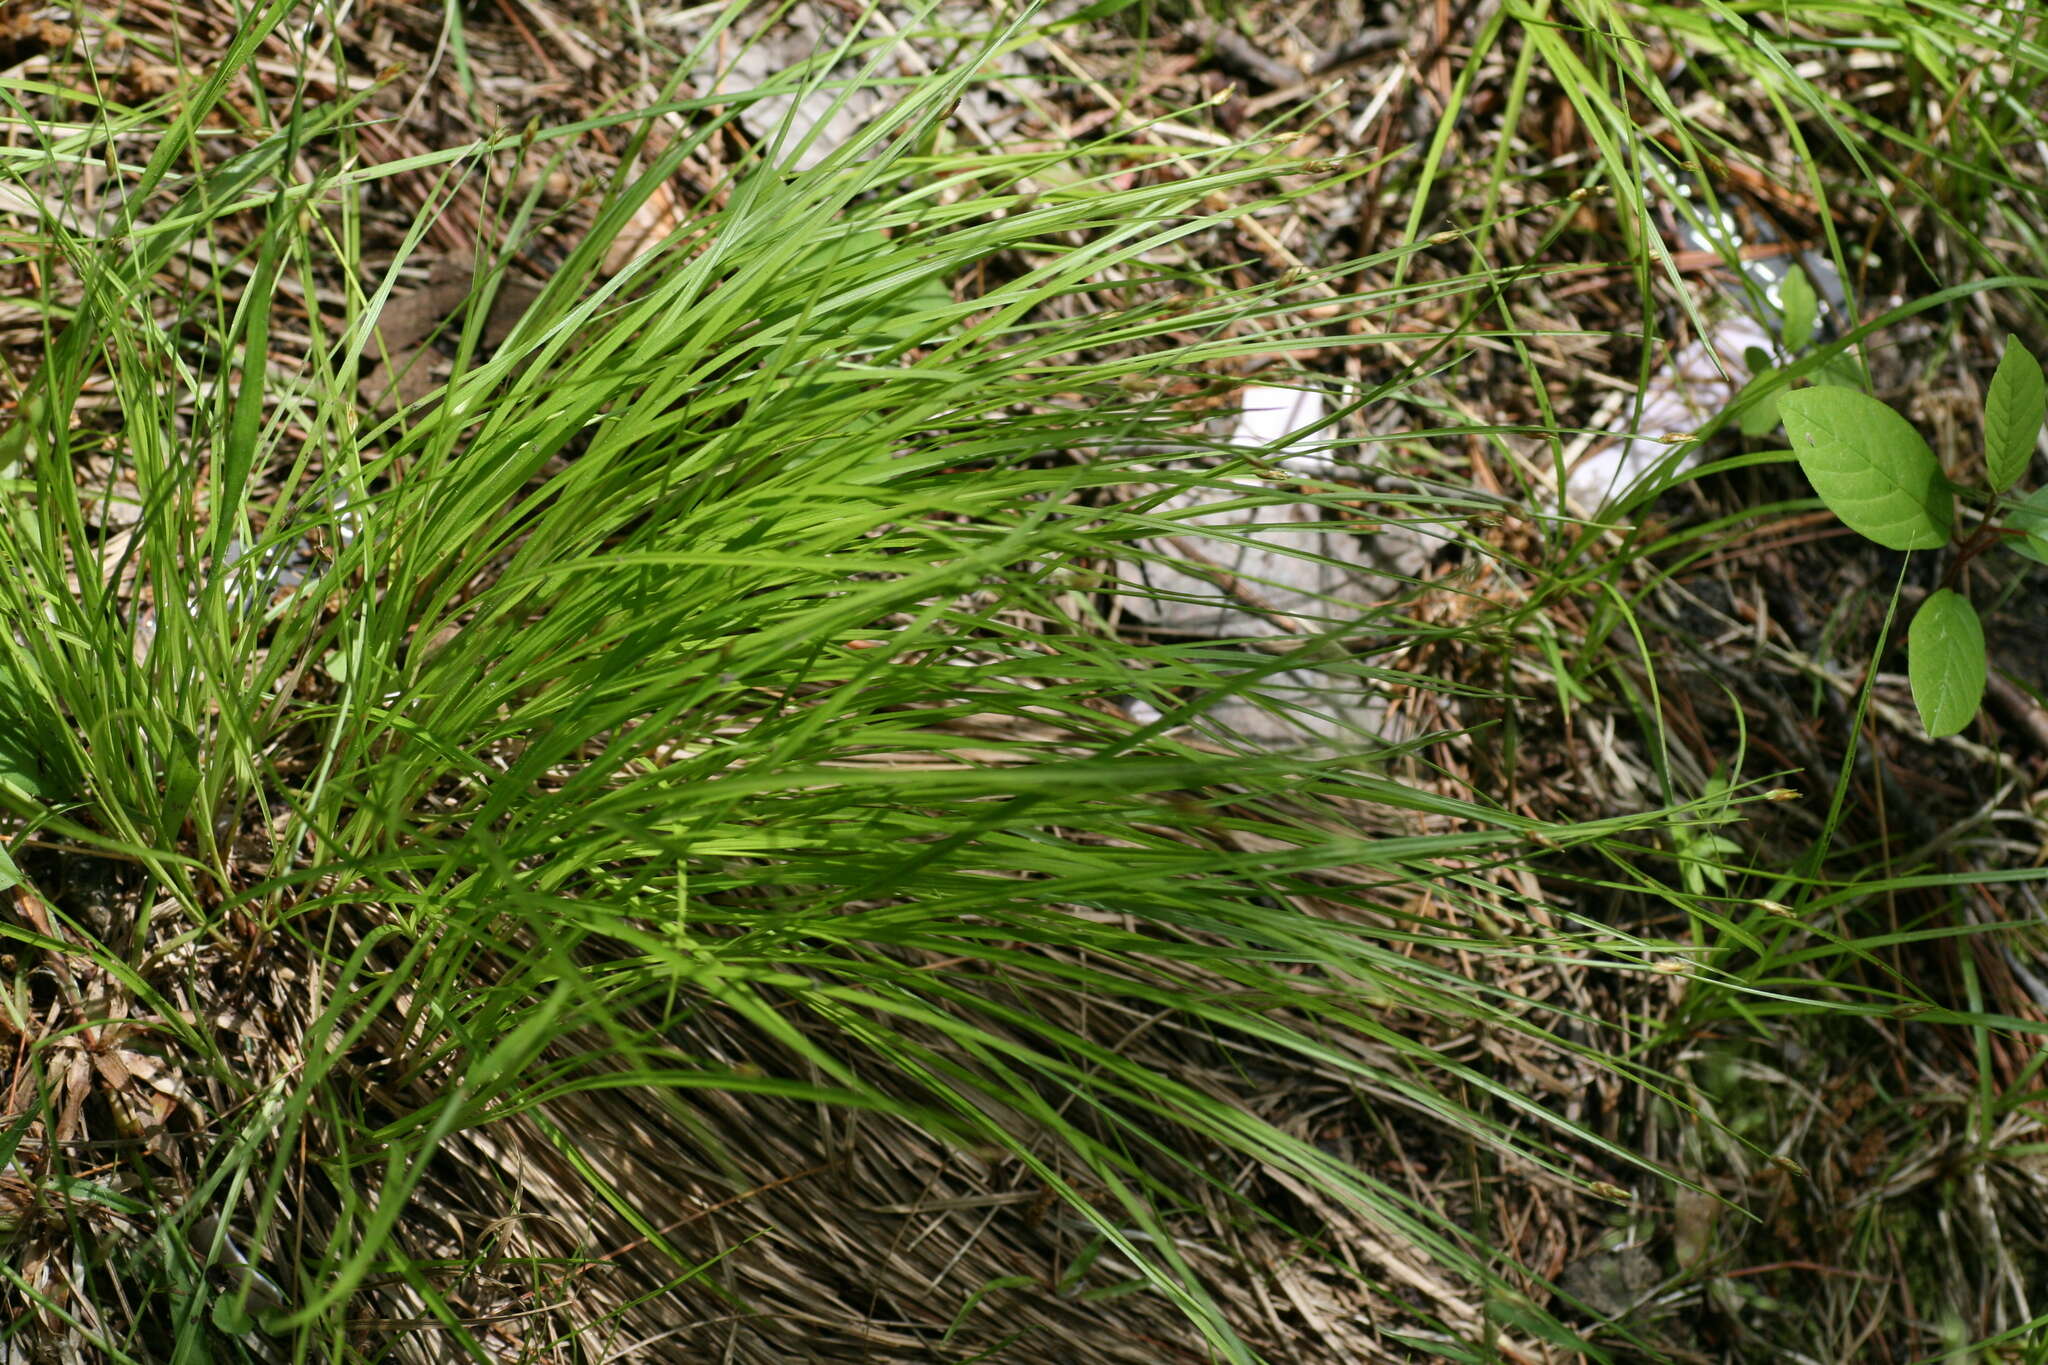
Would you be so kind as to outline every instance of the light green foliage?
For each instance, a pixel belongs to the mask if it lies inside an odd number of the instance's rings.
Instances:
[[[1810,280],[1802,266],[1793,263],[1780,286],[1780,295],[1782,322],[1781,336],[1787,352],[1795,354],[1806,346],[1811,339],[1818,316],[1818,300]]]
[[[38,756],[37,735],[29,725],[28,716],[41,710],[38,699],[25,687],[6,658],[0,656],[0,786],[24,798],[39,799],[52,794],[47,789],[42,763]]]
[[[1779,399],[1783,381],[1766,352],[1754,347],[1749,350],[1747,357],[1753,376],[1740,397],[1739,427],[1745,436],[1758,437],[1767,435],[1780,425]]]
[[[2015,503],[2007,518],[2007,527],[2017,533],[2006,542],[2015,552],[2038,563],[2048,564],[2048,486],[2042,486]]]
[[[1687,819],[1673,821],[1672,830],[1682,883],[1691,895],[1705,895],[1710,885],[1717,891],[1727,890],[1726,862],[1741,855],[1743,846],[1721,831],[1742,817],[1729,803],[1730,785],[1725,777],[1717,775],[1707,780],[1696,812]]]
[[[820,1116],[858,1143],[895,1124],[1058,1201],[1076,1301],[1091,1259],[1180,1308],[1219,1361],[1255,1358],[1204,1285],[1245,1269],[1194,1238],[1193,1208],[1285,1233],[1253,1192],[1284,1187],[1380,1236],[1444,1285],[1480,1285],[1498,1320],[1413,1337],[1415,1354],[1491,1360],[1502,1322],[1586,1357],[1470,1201],[1389,1184],[1275,1116],[1269,1097],[1300,1073],[1380,1124],[1439,1134],[1469,1152],[1566,1183],[1650,1166],[1624,1132],[1582,1129],[1518,1077],[1419,1041],[1465,1035],[1618,1076],[1632,1102],[1645,1092],[1635,1026],[1555,1016],[1483,974],[1431,965],[1425,943],[1577,974],[1668,948],[1581,913],[1614,893],[1543,860],[1562,846],[1646,879],[1646,845],[1677,829],[1672,897],[1692,897],[1702,959],[1762,951],[1740,923],[1704,905],[1738,878],[1730,778],[1691,808],[1537,826],[1500,792],[1406,779],[1417,750],[1328,758],[1225,752],[1176,738],[1211,697],[1258,691],[1240,650],[1132,642],[1095,615],[1106,570],[1189,528],[1131,489],[1172,477],[1280,518],[1312,505],[1356,528],[1368,514],[1351,491],[1223,481],[1199,418],[1163,396],[1184,382],[1393,331],[1417,302],[1487,329],[1515,272],[1488,265],[1487,236],[1541,203],[1498,165],[1468,275],[1387,289],[1406,247],[1243,289],[1177,244],[1286,218],[1337,171],[1278,158],[1267,144],[1192,147],[1114,123],[1086,144],[1010,154],[941,136],[977,54],[911,79],[878,64],[896,107],[813,171],[792,175],[731,152],[729,102],[669,88],[644,179],[610,186],[601,223],[495,354],[469,328],[447,387],[382,423],[353,390],[379,307],[429,260],[364,258],[362,212],[399,175],[491,207],[481,249],[515,254],[538,203],[502,204],[503,139],[391,161],[348,94],[306,108],[223,98],[293,9],[247,14],[229,53],[164,105],[21,129],[9,166],[105,164],[104,204],[134,206],[120,233],[33,243],[80,295],[39,299],[50,345],[0,433],[0,604],[20,668],[0,680],[0,787],[40,841],[119,860],[148,886],[136,924],[78,948],[129,1034],[210,1101],[175,1181],[134,1179],[131,1146],[44,1144],[49,1187],[116,1162],[143,1256],[103,1258],[102,1220],[78,1220],[78,1251],[103,1301],[77,1308],[122,1360],[386,1359],[385,1323],[467,1359],[611,1354],[624,1326],[572,1312],[638,1254],[678,1293],[707,1272],[687,1242],[711,1226],[606,1181],[615,1137],[573,1125],[581,1102],[625,1093],[711,1193],[747,1205],[746,1151],[718,1150],[719,1116],[758,1104]],[[1748,30],[1695,8],[1628,7],[1589,25],[1514,3],[1473,7],[1452,104],[1505,55],[1520,65],[1500,127],[1523,127],[1524,99],[1561,75],[1651,288],[1657,217],[1640,175],[1643,107],[1682,136],[1694,128],[1629,28],[1646,14],[1788,95],[1786,126],[1824,137],[1831,108]],[[467,1237],[492,1223],[543,1226],[562,1185],[589,1215],[637,1223],[532,1291],[517,1345],[478,1336],[443,1291],[540,1258]],[[685,164],[730,167],[667,247],[613,278],[598,266],[636,207]],[[1860,1009],[1795,984],[1813,952],[1804,931],[1740,1007],[1744,1032],[1773,1011]],[[122,560],[109,563],[87,471],[112,456],[145,495]],[[1452,107],[1402,193],[1416,222],[1443,201],[1469,119]],[[206,1022],[224,975],[262,982],[267,1053]],[[960,1344],[1035,1277],[932,1289]],[[1568,665],[1549,616],[1528,612],[1569,698],[1607,687],[1602,627]],[[1310,634],[1261,666],[1336,668],[1372,687],[1377,661]],[[1347,628],[1401,654],[1428,634],[1399,599]],[[1429,675],[1425,648],[1402,662],[1400,685],[1460,691],[1511,717],[1520,698]],[[1802,278],[1783,299],[1787,356],[1812,343]],[[262,566],[309,543],[326,557],[286,589]],[[590,131],[530,128],[535,162]],[[1187,1075],[1135,1051],[1162,1036],[1191,1058]],[[751,94],[793,97],[841,53]],[[1108,703],[1136,692],[1167,716],[1143,727]],[[721,1278],[754,1240],[717,1224]],[[774,1312],[719,1283],[720,1311]],[[1861,382],[1843,354],[1815,382]],[[140,179],[113,131],[150,150]],[[189,294],[195,259],[224,282]],[[112,450],[83,444],[115,414]],[[2048,526],[2038,501],[2007,524]]]
[[[1913,695],[1926,731],[1933,737],[1959,732],[1977,712],[1987,680],[1985,641],[1978,615],[1967,598],[1945,587],[1930,595],[1914,616],[1909,632],[1909,673]]]
[[[880,229],[846,234],[822,243],[792,268],[796,277],[865,279],[865,286],[849,297],[845,323],[848,338],[865,347],[879,348],[932,340],[944,331],[948,312],[958,313],[944,269],[920,258],[914,245],[907,250]]]
[[[1994,493],[2004,492],[2027,471],[2048,408],[2048,387],[2037,359],[2010,335],[1987,393],[1983,426],[1989,486]]]
[[[1850,528],[1881,545],[1898,550],[1938,548],[1949,541],[1953,514],[1953,494],[1932,451],[1916,430],[1887,405],[1855,391],[1831,387],[1802,390],[1781,397],[1779,407],[1795,456],[1821,499]]]
[[[1955,491],[1926,442],[1893,408],[1861,392],[1841,387],[1816,387],[1784,395],[1778,405],[1798,461],[1824,504],[1851,529],[1879,544],[1896,550],[1939,549],[1950,542]],[[2029,559],[2048,564],[2048,488],[2011,501],[1997,501],[2026,471],[2048,406],[2048,391],[2037,359],[2009,336],[1988,392],[1983,424],[1985,481],[1995,507],[1978,532],[1959,552],[1949,583],[1960,582],[1958,571],[1995,541]],[[1975,716],[1987,683],[1988,665],[1981,622],[1968,598],[1947,583],[1925,600],[1908,630],[1909,679],[1924,728],[1933,736],[1957,733]]]
[[[121,457],[148,498],[120,572],[102,563],[65,404],[20,404],[29,493],[0,506],[0,609],[23,637],[16,713],[36,716],[44,769],[83,769],[38,819],[73,846],[121,858],[151,880],[146,920],[100,951],[183,1069],[223,1096],[192,1196],[151,1214],[159,1245],[187,1249],[221,1200],[246,1199],[290,1314],[254,1314],[172,1254],[131,1289],[179,1304],[184,1359],[218,1359],[251,1322],[305,1359],[378,1311],[407,1213],[452,1133],[549,1117],[568,1096],[631,1089],[690,1128],[704,1092],[868,1113],[1018,1163],[1145,1286],[1182,1308],[1221,1359],[1250,1360],[1167,1218],[1214,1192],[1214,1160],[1275,1172],[1398,1237],[1452,1277],[1506,1291],[1493,1246],[1230,1096],[1121,1054],[1074,1021],[1119,1011],[1316,1073],[1572,1181],[1571,1146],[1619,1172],[1639,1156],[1554,1114],[1500,1120],[1510,1087],[1385,1025],[1386,1010],[1531,1038],[1619,1068],[1464,978],[1416,967],[1383,928],[1389,886],[1512,914],[1498,887],[1443,886],[1442,868],[1540,857],[1525,816],[1390,777],[1367,735],[1343,759],[1196,748],[1104,705],[1136,691],[1186,725],[1214,698],[1260,693],[1240,650],[1132,644],[1064,584],[1185,531],[1144,487],[1168,478],[1276,512],[1318,503],[1358,525],[1350,493],[1227,481],[1200,418],[1162,396],[1189,373],[1239,373],[1256,357],[1351,340],[1301,303],[1355,297],[1361,313],[1398,314],[1409,298],[1333,286],[1399,253],[1233,290],[1174,250],[1328,179],[1256,145],[1193,151],[1104,138],[1082,153],[913,156],[965,77],[936,77],[809,173],[744,162],[669,247],[608,278],[604,231],[584,243],[494,354],[471,322],[448,384],[379,424],[350,390],[390,285],[309,318],[298,350],[267,327],[268,298],[193,319],[240,384],[198,373],[160,319],[175,252],[239,259],[249,204],[285,199],[247,255],[305,296],[372,272],[315,230],[314,193],[347,199],[392,170],[306,165],[307,128],[277,128],[219,167],[189,138],[193,203],[80,266],[93,286],[49,353],[37,393],[109,385],[126,420]],[[291,1067],[272,1082],[156,998],[198,991],[165,945],[228,932],[300,971]],[[605,210],[612,232],[719,128],[705,118]],[[1375,664],[1309,634],[1262,668],[1327,667],[1372,687]],[[403,1039],[407,1084],[371,1099],[349,1056]],[[1652,811],[1544,836],[1617,848],[1663,821]],[[1430,833],[1332,832],[1322,801]],[[1343,628],[1408,640],[1415,625],[1395,600]],[[1050,195],[1019,185],[1057,162],[1098,192]],[[315,544],[323,557],[284,588],[263,567]],[[492,164],[483,146],[435,154],[452,175]],[[309,1171],[333,1200],[317,1218],[292,1192]],[[17,764],[23,800],[50,787]],[[1013,727],[990,763],[985,726]],[[588,1203],[612,1200],[593,1166]]]
[[[1774,362],[1771,353],[1760,347],[1749,347],[1744,358],[1752,377],[1735,400],[1739,428],[1745,436],[1762,437],[1780,426],[1780,402],[1787,382],[1783,365]],[[1780,352],[1787,364],[1797,360],[1807,350],[1819,319],[1820,301],[1804,268],[1794,263],[1780,285],[1779,304],[1780,328]],[[1813,374],[1815,384],[1855,387],[1861,382],[1854,359],[1845,352],[1830,355]]]

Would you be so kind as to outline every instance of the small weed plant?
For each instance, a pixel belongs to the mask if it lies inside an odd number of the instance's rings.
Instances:
[[[1982,483],[1963,487],[1951,480],[1925,438],[1890,405],[1852,388],[1827,383],[1781,396],[1777,407],[1801,468],[1826,507],[1854,532],[1894,550],[1939,550],[1956,539],[1956,499],[1983,507],[1976,526],[1960,543],[1937,589],[1919,606],[1908,631],[1909,680],[1919,716],[1930,737],[1962,731],[1979,709],[1988,676],[1983,626],[1966,590],[1968,568],[1984,551],[2001,544],[2030,559],[2048,564],[2048,486],[2020,496],[2014,489],[2027,471],[2048,403],[2048,386],[2037,358],[2010,336],[1988,390],[1982,421]]]

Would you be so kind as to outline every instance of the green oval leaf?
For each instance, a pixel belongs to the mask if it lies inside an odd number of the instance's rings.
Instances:
[[[211,1306],[210,1315],[215,1327],[226,1335],[237,1337],[248,1335],[256,1329],[256,1323],[244,1306],[232,1295],[223,1295],[214,1299]]]
[[[1885,547],[1898,550],[1938,548],[1949,542],[1954,504],[1950,486],[1927,443],[1904,418],[1882,402],[1854,390],[1822,386],[1785,394],[1778,408],[1802,468],[1825,505],[1851,529]]]
[[[1980,705],[1986,682],[1987,668],[1984,638],[1977,613],[1966,598],[1946,587],[1932,594],[1922,605],[1910,627],[1908,641],[1909,678],[1916,706],[1929,736],[1953,735],[1969,723]]]
[[[1759,370],[1738,396],[1738,403],[1743,399],[1751,400],[1742,410],[1739,420],[1740,429],[1745,436],[1758,437],[1769,435],[1780,425],[1779,400],[1783,382],[1775,368]]]
[[[2024,474],[2031,459],[2044,417],[2048,415],[2048,384],[2038,361],[2015,337],[2008,335],[2002,356],[1989,387],[1984,415],[1985,460],[1992,490],[2001,493]]]
[[[2020,501],[2007,516],[2005,526],[2021,532],[2020,536],[2007,538],[2004,542],[2017,553],[2038,563],[2048,564],[2048,486],[2036,490]]]
[[[1795,352],[1806,345],[1811,338],[1818,313],[1818,301],[1811,283],[1803,268],[1794,263],[1779,287],[1782,318],[1782,339],[1788,351]]]
[[[1844,351],[1829,357],[1820,368],[1811,375],[1813,383],[1818,386],[1844,387],[1860,391],[1864,382],[1862,368],[1852,353]]]

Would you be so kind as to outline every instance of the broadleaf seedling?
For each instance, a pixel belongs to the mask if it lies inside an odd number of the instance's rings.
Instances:
[[[1852,530],[1885,547],[1898,550],[1937,549],[1949,542],[1953,519],[1953,491],[1929,445],[1907,421],[1887,405],[1852,389],[1815,387],[1786,394],[1780,400],[1780,413],[1802,469],[1826,505]]]
[[[1809,348],[1820,316],[1821,303],[1806,272],[1795,263],[1778,286],[1779,350],[1783,364],[1761,345],[1745,348],[1744,362],[1752,376],[1738,397],[1740,430],[1748,437],[1766,436],[1780,426],[1779,402],[1784,392],[1783,368]],[[1816,385],[1857,388],[1863,380],[1855,361],[1847,353],[1829,358],[1811,377]]]
[[[1810,341],[1819,315],[1819,301],[1805,270],[1795,264],[1790,267],[1779,287],[1782,322],[1781,338],[1788,353],[1795,353]]]
[[[1984,416],[1985,454],[1991,492],[2002,493],[2022,476],[2030,461],[2048,402],[2048,391],[2039,362],[2010,337],[1988,390]]]
[[[1989,667],[1981,621],[1966,592],[1965,569],[1984,550],[2001,543],[2028,558],[2048,565],[2048,487],[2017,497],[2009,492],[2027,471],[2048,409],[2048,386],[2037,358],[2010,335],[1987,393],[1983,422],[1985,488],[1979,491],[1953,485],[1927,443],[1900,414],[1879,400],[1850,387],[1814,387],[1781,395],[1777,405],[1795,455],[1823,504],[1849,528],[1880,545],[1896,550],[1939,549],[1952,541],[1956,494],[1988,503],[1983,519],[1949,563],[1941,586],[1921,604],[1908,630],[1908,673],[1915,704],[1929,736],[1956,734],[1976,715],[1985,689]]]

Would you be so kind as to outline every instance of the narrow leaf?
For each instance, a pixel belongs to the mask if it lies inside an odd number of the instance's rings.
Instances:
[[[9,661],[0,657],[0,786],[10,787],[24,796],[41,799],[46,796],[48,784],[36,751],[35,736],[27,721],[31,706],[41,708],[38,699],[21,683]]]
[[[1909,677],[1916,706],[1929,736],[1953,735],[1969,723],[1980,705],[1986,682],[1987,668],[1985,642],[1978,616],[1967,598],[1945,587],[1931,595],[1917,613],[1908,632]]]
[[[10,788],[25,797],[40,799],[48,795],[45,779],[29,736],[19,728],[19,718],[0,712],[0,785]]]
[[[2002,356],[1989,387],[1984,416],[1985,457],[1992,491],[2001,493],[2026,473],[2048,406],[2048,385],[2039,362],[2015,337],[2008,335]]]
[[[1903,417],[1883,403],[1853,390],[1826,386],[1784,394],[1778,407],[1800,465],[1825,505],[1849,527],[1879,545],[1898,550],[1939,548],[1949,540],[1953,514],[1952,490],[1928,444]]]

